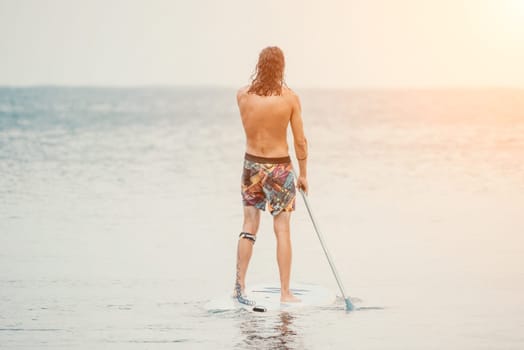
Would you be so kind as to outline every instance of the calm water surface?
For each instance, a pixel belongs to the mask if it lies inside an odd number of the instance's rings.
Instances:
[[[300,90],[305,126],[310,146],[310,200],[346,287],[359,310],[346,314],[341,302],[328,308],[263,314],[241,312],[209,313],[202,307],[212,296],[232,291],[236,244],[241,222],[240,179],[244,141],[233,90],[216,88],[128,89],[76,88],[1,88],[0,93],[0,349],[179,348],[204,349],[524,349],[524,90]],[[336,285],[301,200],[291,221],[294,249],[293,280],[320,284],[336,290]],[[279,279],[270,216],[265,213],[248,275],[248,284]]]

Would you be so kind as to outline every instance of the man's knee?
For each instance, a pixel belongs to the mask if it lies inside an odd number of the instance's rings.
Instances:
[[[277,236],[288,233],[287,234],[289,235],[290,227],[290,217],[288,212],[281,212],[281,213],[277,215],[274,219],[273,225],[274,231]]]
[[[258,230],[260,219],[260,210],[254,207],[245,207],[244,212],[244,216],[243,231],[252,234],[256,235],[256,234]]]
[[[275,228],[275,235],[278,241],[279,240],[283,239],[286,240],[290,239],[290,231],[289,229],[285,230],[276,230]]]

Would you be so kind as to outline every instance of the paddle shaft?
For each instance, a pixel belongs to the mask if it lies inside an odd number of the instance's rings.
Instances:
[[[307,196],[302,189],[299,189],[305,204],[313,225],[322,247],[324,252],[338,285],[342,295],[345,301],[347,310],[353,310],[353,305],[349,299],[346,295],[343,285],[333,261],[327,247],[312,211]]]

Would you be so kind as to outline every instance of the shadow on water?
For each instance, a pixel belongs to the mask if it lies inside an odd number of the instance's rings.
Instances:
[[[239,325],[242,338],[240,342],[236,344],[235,348],[246,348],[283,349],[298,349],[303,347],[302,337],[294,324],[295,316],[288,312],[280,312],[276,314],[272,313],[263,316],[259,314],[246,313]]]
[[[387,309],[385,307],[375,306],[364,306],[362,307],[356,307],[354,311],[364,311],[379,310],[383,310]]]
[[[350,311],[348,311],[346,312],[363,311],[383,310],[387,309],[385,308],[387,307],[379,306],[360,306],[356,305],[359,304],[363,302],[363,300],[359,298],[352,297],[350,298],[354,306],[354,310]],[[346,304],[342,301],[343,304],[345,305]]]
[[[386,307],[378,306],[357,306],[352,310],[345,310],[345,306],[343,305],[339,305],[335,306],[325,307],[319,308],[326,311],[344,311],[349,314],[358,311],[369,311],[386,310]]]
[[[360,306],[357,304],[363,304],[363,299],[356,297],[349,297],[354,307],[354,310],[345,310],[346,305],[344,299],[337,295],[335,305],[322,307],[320,309],[324,310],[339,311],[346,311],[346,313],[351,313],[357,311],[366,311],[381,310],[385,310],[387,307],[379,306]]]

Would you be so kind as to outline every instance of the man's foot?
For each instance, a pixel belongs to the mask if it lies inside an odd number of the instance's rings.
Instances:
[[[248,305],[254,305],[256,304],[254,300],[248,299],[247,295],[245,294],[244,290],[241,290],[235,289],[231,297],[234,299],[235,299],[240,303]]]
[[[232,296],[233,298],[237,298],[239,296],[245,295],[245,285],[241,284],[237,282],[235,284]]]
[[[281,295],[281,297],[280,301],[284,303],[300,303],[302,300],[290,293],[289,294]]]

